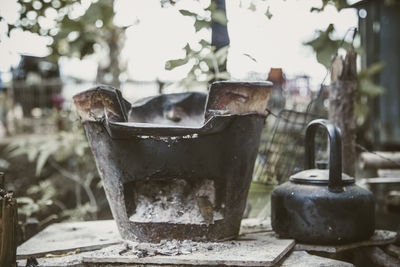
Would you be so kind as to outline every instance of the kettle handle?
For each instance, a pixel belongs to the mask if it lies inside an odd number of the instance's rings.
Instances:
[[[328,189],[333,192],[342,191],[342,162],[341,157],[342,153],[341,138],[341,133],[339,128],[334,124],[328,120],[322,119],[318,119],[312,121],[307,125],[305,137],[305,169],[313,169],[315,165],[315,137],[316,131],[318,127],[322,127],[328,133],[329,139],[330,150],[329,161],[329,176]]]

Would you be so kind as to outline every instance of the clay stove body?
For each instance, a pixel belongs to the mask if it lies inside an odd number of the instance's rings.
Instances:
[[[132,104],[123,99],[119,91],[108,87],[100,86],[74,96],[74,101],[82,120],[98,169],[103,181],[106,194],[121,235],[125,239],[154,242],[164,239],[189,239],[199,241],[214,241],[231,239],[237,236],[245,204],[265,117],[264,113],[271,89],[271,83],[218,82],[211,85],[209,94],[197,93],[187,93],[162,95],[145,99]]]

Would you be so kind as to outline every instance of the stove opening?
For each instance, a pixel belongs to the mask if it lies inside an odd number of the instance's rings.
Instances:
[[[125,184],[124,189],[124,197],[133,196],[125,200],[126,209],[128,213],[128,217],[131,222],[146,223],[164,223],[187,224],[212,224],[216,221],[224,219],[222,210],[223,204],[217,205],[214,182],[213,180],[206,179],[194,181],[190,181],[176,178],[177,179],[166,179],[144,180],[136,181]]]

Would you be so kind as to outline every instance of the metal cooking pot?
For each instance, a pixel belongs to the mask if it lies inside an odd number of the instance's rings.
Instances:
[[[374,232],[375,227],[374,214],[374,198],[371,192],[355,185],[355,179],[341,172],[342,168],[341,149],[341,134],[339,128],[327,120],[319,119],[309,123],[306,130],[305,151],[305,170],[290,177],[289,181],[277,187],[272,193],[271,203],[272,207],[272,228],[280,237],[293,238],[300,242],[316,244],[343,244],[368,239]],[[314,140],[316,131],[319,126],[325,129],[329,136],[330,147],[329,162],[329,170],[314,169],[315,162],[314,151]]]

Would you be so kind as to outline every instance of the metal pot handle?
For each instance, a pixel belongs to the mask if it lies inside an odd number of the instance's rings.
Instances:
[[[342,156],[341,148],[341,133],[339,128],[334,124],[328,120],[322,119],[318,119],[312,121],[308,124],[306,129],[305,144],[305,169],[313,169],[315,165],[315,136],[317,128],[320,127],[324,128],[328,134],[330,143],[329,168],[329,178],[328,187],[330,191],[334,192],[338,192],[342,191],[342,163],[341,154]]]

